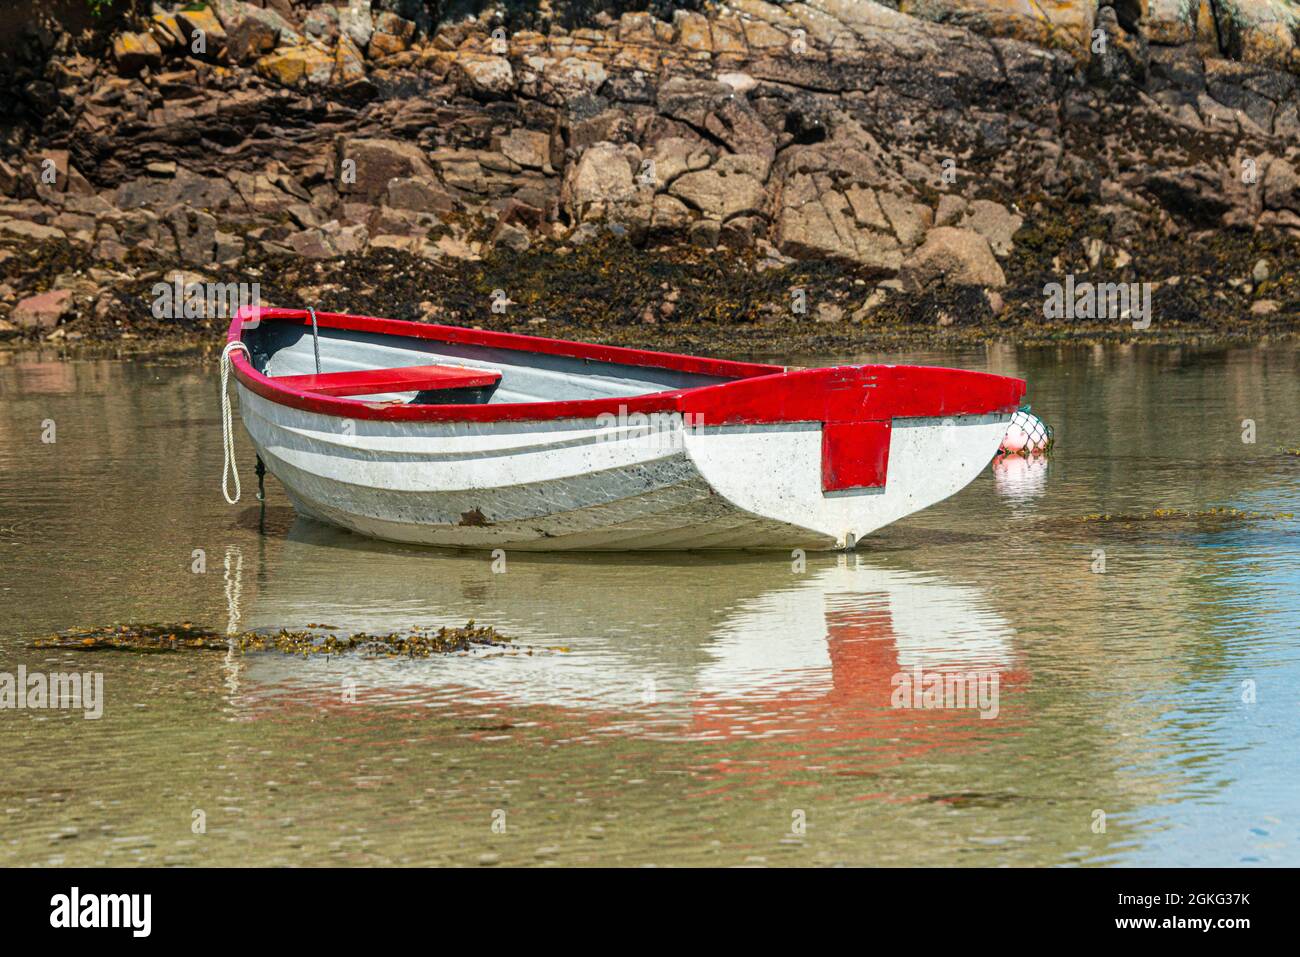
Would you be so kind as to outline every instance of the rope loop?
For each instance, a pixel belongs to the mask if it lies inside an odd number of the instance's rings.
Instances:
[[[231,406],[228,388],[228,383],[232,360],[231,353],[237,349],[241,349],[251,358],[248,348],[242,341],[230,341],[223,349],[220,362],[221,396],[221,410],[223,441],[223,458],[222,489],[223,495],[228,504],[237,504],[242,493],[235,455]],[[230,495],[229,480],[232,476],[234,484],[234,498]]]

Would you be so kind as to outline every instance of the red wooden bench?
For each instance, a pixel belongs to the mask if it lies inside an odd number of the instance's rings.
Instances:
[[[276,382],[302,392],[338,397],[386,393],[479,387],[494,385],[500,381],[501,373],[497,371],[444,365],[426,365],[302,375],[274,377]]]

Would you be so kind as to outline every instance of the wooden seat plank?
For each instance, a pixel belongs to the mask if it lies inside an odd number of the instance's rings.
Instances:
[[[497,371],[444,365],[428,365],[274,377],[275,382],[299,391],[337,397],[398,392],[480,387],[494,385],[500,381],[501,373]]]

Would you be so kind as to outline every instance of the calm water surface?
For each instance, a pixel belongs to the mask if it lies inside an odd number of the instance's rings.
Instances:
[[[872,537],[856,556],[750,556],[508,557],[504,574],[484,555],[388,546],[296,519],[273,479],[261,527],[247,467],[244,504],[223,503],[216,369],[186,363],[10,360],[0,370],[0,671],[102,671],[106,700],[100,721],[61,711],[0,710],[0,865],[55,864],[1013,864],[1299,865],[1300,518],[1300,464],[1300,353],[1294,345],[1251,348],[1088,348],[792,358],[801,364],[883,360],[940,363],[1028,377],[1033,408],[1055,426],[1060,445],[1047,466],[989,470],[956,497]],[[28,647],[33,638],[71,627],[129,621],[193,621],[223,629],[300,628],[312,622],[370,632],[472,619],[498,627],[521,646],[516,653],[418,660],[310,659],[268,654],[51,652]],[[969,671],[998,678],[997,710],[893,708],[894,676]],[[1233,508],[1275,517],[1243,520],[1084,521],[1095,514],[1138,515],[1157,509]],[[207,572],[191,570],[201,548]]]

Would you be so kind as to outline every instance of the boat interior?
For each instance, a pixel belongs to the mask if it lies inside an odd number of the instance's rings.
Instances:
[[[320,376],[317,372],[311,325],[266,320],[242,334],[255,370],[302,391],[341,397],[364,396],[367,401],[400,401],[413,404],[474,404],[546,402],[614,398],[690,388],[731,381],[729,377],[523,350],[319,326]]]

